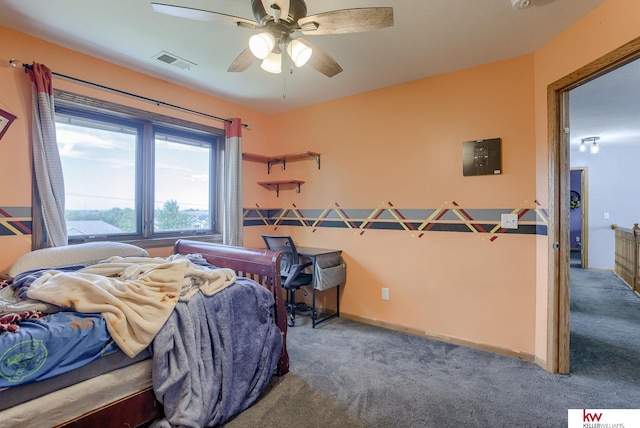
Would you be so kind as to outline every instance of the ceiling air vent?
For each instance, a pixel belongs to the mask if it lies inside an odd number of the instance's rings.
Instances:
[[[183,59],[173,54],[169,53],[165,51],[163,51],[151,57],[153,58],[170,65],[179,68],[183,70],[190,70],[192,66],[197,66],[197,64]]]

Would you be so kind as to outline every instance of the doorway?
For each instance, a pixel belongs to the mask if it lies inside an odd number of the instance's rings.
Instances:
[[[570,174],[570,261],[571,267],[588,268],[588,238],[589,234],[588,215],[588,197],[589,193],[587,179],[587,167],[571,167]]]
[[[570,154],[569,91],[581,85],[640,57],[640,37],[553,83],[548,88],[549,158],[549,200],[548,263],[549,271],[547,365],[548,370],[553,373],[566,374],[570,373],[570,328],[569,324],[570,250]]]

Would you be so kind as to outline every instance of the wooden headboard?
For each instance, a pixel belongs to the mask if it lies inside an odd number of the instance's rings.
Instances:
[[[281,284],[280,267],[282,252],[263,249],[256,249],[203,242],[183,239],[175,241],[174,254],[199,254],[214,266],[233,269],[238,276],[249,278],[269,289],[275,298],[275,321],[281,331],[283,342],[283,347],[277,370],[277,375],[285,375],[289,370],[289,360],[286,348],[287,316]]]

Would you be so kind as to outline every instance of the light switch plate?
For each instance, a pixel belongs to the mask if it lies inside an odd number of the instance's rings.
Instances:
[[[517,214],[501,214],[501,226],[502,228],[511,229],[517,229],[518,227],[518,218]]]

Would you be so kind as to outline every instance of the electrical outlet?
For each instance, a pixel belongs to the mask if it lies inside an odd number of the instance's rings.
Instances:
[[[389,288],[382,288],[382,300],[389,300]]]

